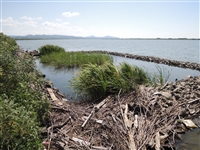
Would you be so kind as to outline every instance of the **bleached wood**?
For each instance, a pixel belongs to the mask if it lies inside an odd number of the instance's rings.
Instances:
[[[59,101],[59,100],[55,95],[53,92],[54,91],[50,88],[47,88],[47,90],[51,98],[56,104],[61,105],[63,104]]]
[[[157,132],[155,138],[155,145],[156,143],[155,148],[156,150],[160,150],[160,146],[161,148],[160,143],[160,134],[161,133]]]

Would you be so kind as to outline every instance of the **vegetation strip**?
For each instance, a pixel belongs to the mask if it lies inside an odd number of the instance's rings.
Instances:
[[[112,57],[106,54],[99,53],[97,52],[93,53],[79,52],[65,52],[65,50],[61,47],[60,47],[53,45],[45,45],[39,48],[40,56],[40,60],[42,63],[46,63],[55,66],[56,68],[67,67],[79,67],[90,63],[100,65],[104,63],[104,62],[111,61],[112,63]]]

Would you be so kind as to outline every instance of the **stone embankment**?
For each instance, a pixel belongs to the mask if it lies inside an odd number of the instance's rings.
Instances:
[[[151,62],[173,66],[183,68],[187,68],[200,71],[200,64],[196,63],[188,62],[179,61],[175,60],[171,60],[157,57],[149,56],[144,56],[131,54],[125,53],[114,52],[104,51],[99,50],[97,51],[83,51],[86,52],[102,52],[100,53],[106,54],[118,56],[122,57],[135,59],[144,61]]]

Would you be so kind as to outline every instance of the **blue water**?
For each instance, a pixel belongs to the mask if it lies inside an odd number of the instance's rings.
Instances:
[[[25,50],[30,50],[37,49],[41,46],[45,45],[46,44],[51,44],[58,45],[62,47],[67,51],[94,50],[103,50],[115,52],[118,52],[134,54],[148,56],[154,56],[167,59],[200,63],[200,41],[198,40],[130,40],[110,39],[65,39],[61,40],[18,40],[17,43]]]

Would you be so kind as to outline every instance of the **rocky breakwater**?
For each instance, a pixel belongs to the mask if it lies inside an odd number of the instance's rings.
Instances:
[[[144,61],[157,63],[162,64],[183,68],[187,68],[200,71],[200,64],[191,62],[186,62],[174,60],[171,60],[157,57],[149,56],[144,56],[131,54],[125,53],[114,52],[104,51],[98,50],[100,51],[84,51],[87,52],[100,52],[106,54],[118,56],[123,57],[135,59]]]

